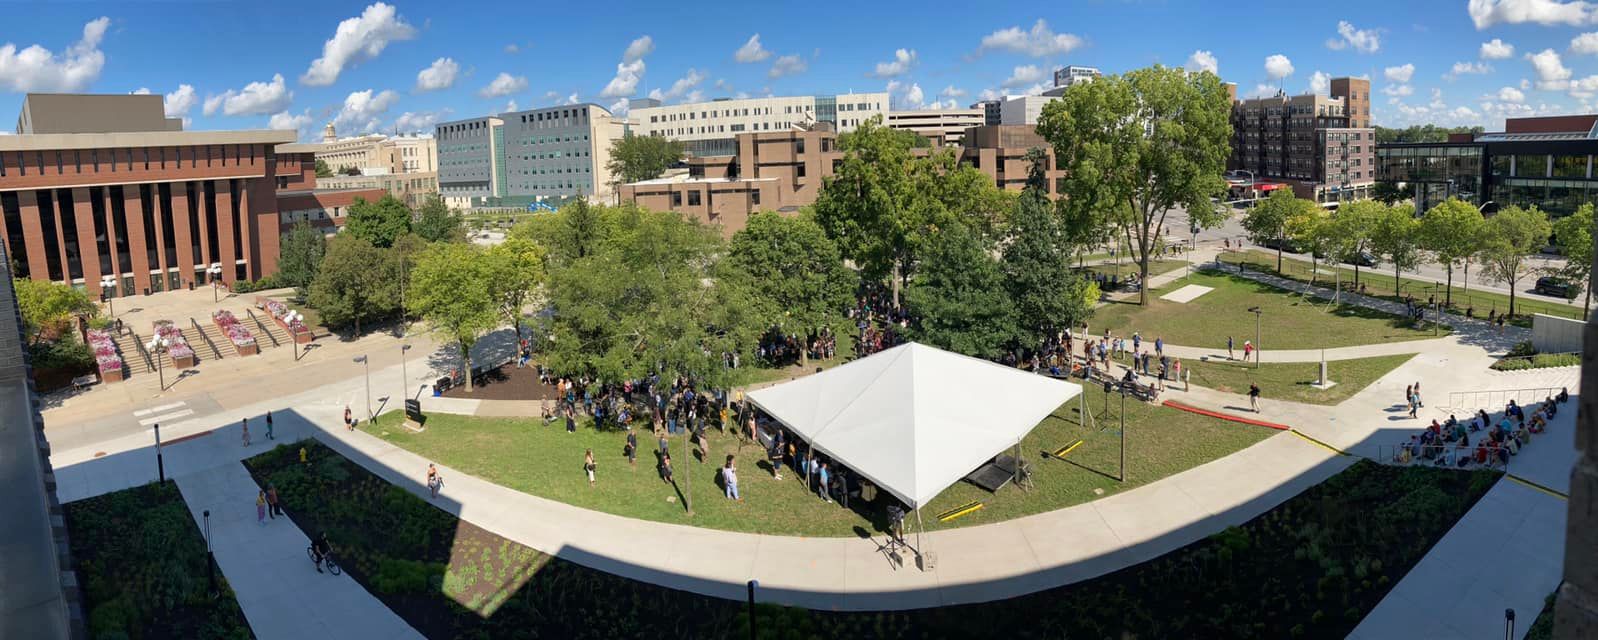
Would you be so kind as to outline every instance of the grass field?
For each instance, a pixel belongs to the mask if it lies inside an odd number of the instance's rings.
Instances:
[[[1362,307],[1347,305],[1332,308],[1328,302],[1300,296],[1238,276],[1198,272],[1191,276],[1150,292],[1147,307],[1131,303],[1112,303],[1096,310],[1089,327],[1096,336],[1106,328],[1124,336],[1138,330],[1148,342],[1162,336],[1169,344],[1224,349],[1228,335],[1233,337],[1239,352],[1245,340],[1254,340],[1256,319],[1249,307],[1261,307],[1261,346],[1266,349],[1315,349],[1434,338],[1431,328],[1417,330],[1398,317]],[[1185,304],[1158,299],[1160,295],[1189,284],[1211,287],[1211,291]]]
[[[711,464],[697,463],[680,435],[671,441],[677,486],[663,482],[656,471],[656,438],[641,430],[638,465],[630,467],[623,456],[624,432],[595,430],[585,421],[574,434],[555,424],[544,426],[539,419],[502,419],[433,414],[420,435],[397,427],[398,416],[390,414],[362,428],[394,444],[454,468],[519,491],[621,516],[719,529],[789,535],[848,536],[882,527],[880,509],[824,503],[787,468],[781,481],[773,479],[761,449],[711,430]],[[1268,437],[1273,431],[1132,401],[1125,404],[1130,448],[1128,483],[1117,482],[1120,437],[1112,425],[1118,422],[1119,399],[1105,407],[1103,395],[1090,390],[1086,399],[1098,429],[1078,423],[1078,400],[1068,403],[1025,437],[1020,452],[1033,466],[1035,489],[1024,492],[1008,486],[995,495],[961,481],[923,508],[928,530],[994,522],[1077,504],[1156,480],[1235,452]],[[742,502],[725,499],[714,471],[729,453],[736,456]],[[931,516],[971,501],[984,501],[986,508],[944,525]],[[589,488],[582,469],[584,450],[592,448],[597,462],[597,487]],[[1078,439],[1085,440],[1065,461],[1042,458],[1042,451],[1058,449]],[[692,490],[694,516],[685,514],[682,491]]]
[[[1121,278],[1137,273],[1137,266],[1135,262],[1123,262],[1119,267],[1119,272],[1115,264],[1108,264],[1090,265],[1078,270],[1086,273],[1096,273],[1111,276],[1119,274]],[[1150,260],[1149,275],[1151,277],[1186,267],[1189,263],[1185,260]]]
[[[1257,366],[1223,359],[1204,361],[1190,359],[1182,361],[1184,368],[1191,371],[1192,384],[1230,393],[1246,394],[1250,383],[1259,384],[1263,398],[1321,405],[1335,405],[1351,397],[1375,381],[1412,358],[1414,354],[1396,355],[1328,362],[1328,376],[1336,385],[1323,391],[1311,385],[1319,378],[1319,363],[1263,363]]]

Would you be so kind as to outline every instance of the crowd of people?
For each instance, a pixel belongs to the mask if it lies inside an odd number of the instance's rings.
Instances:
[[[788,366],[799,362],[801,351],[809,360],[818,360],[832,358],[836,352],[836,337],[830,329],[823,328],[809,335],[798,335],[774,329],[761,339],[757,347],[757,354],[761,361],[768,366],[777,367]]]
[[[1533,436],[1543,433],[1560,410],[1560,406],[1569,400],[1568,389],[1562,389],[1558,395],[1546,397],[1529,412],[1512,398],[1496,421],[1483,409],[1463,422],[1452,415],[1442,422],[1434,420],[1420,433],[1412,436],[1398,447],[1393,461],[1401,464],[1416,461],[1425,461],[1440,466],[1465,468],[1474,464],[1487,467],[1507,467],[1512,457],[1520,453],[1521,448],[1529,444]],[[1408,392],[1411,408],[1419,402],[1418,391],[1413,384]]]

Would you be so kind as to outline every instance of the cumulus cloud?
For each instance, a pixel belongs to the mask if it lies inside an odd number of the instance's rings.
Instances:
[[[506,72],[501,72],[487,85],[478,91],[478,96],[486,98],[503,97],[526,90],[528,83],[526,76],[513,76]]]
[[[906,84],[896,80],[890,80],[886,86],[885,91],[890,94],[890,101],[895,108],[902,109],[920,109],[926,107],[925,100],[925,94],[918,84],[914,83]]]
[[[623,58],[624,62],[639,60],[653,52],[655,48],[652,37],[648,35],[645,35],[632,41],[624,51]]]
[[[808,70],[808,64],[800,55],[789,55],[781,56],[776,59],[768,72],[768,77],[774,79],[799,74]]]
[[[170,118],[177,118],[186,117],[190,111],[198,101],[198,96],[193,86],[188,84],[180,84],[177,90],[163,95],[163,102],[165,117]]]
[[[1500,38],[1495,38],[1490,41],[1480,44],[1479,56],[1484,59],[1507,59],[1512,57],[1514,53],[1514,45],[1503,42]]]
[[[703,72],[696,69],[690,68],[683,77],[674,81],[670,88],[664,91],[658,88],[649,91],[648,97],[665,102],[673,102],[688,96],[690,102],[698,101],[702,96],[695,96],[701,93],[695,89],[709,76]]]
[[[1314,94],[1322,94],[1328,90],[1331,77],[1330,74],[1317,70],[1311,74],[1309,82],[1309,91]]]
[[[292,130],[297,131],[301,139],[309,138],[311,134],[310,128],[314,125],[314,119],[308,109],[300,114],[293,114],[285,110],[271,115],[268,121],[268,128],[280,130]]]
[[[622,63],[618,63],[616,74],[601,91],[600,96],[606,98],[616,98],[633,96],[646,69],[646,64],[642,58],[655,50],[652,36],[645,35],[632,41],[624,51]]]
[[[506,54],[515,54],[520,52],[520,47],[516,43],[506,44],[503,50]]]
[[[312,86],[325,86],[333,84],[347,66],[354,65],[375,58],[392,42],[413,39],[417,30],[397,15],[397,9],[380,1],[365,8],[361,15],[343,20],[337,27],[333,36],[324,43],[322,56],[312,61],[310,67],[300,78],[301,83]]]
[[[962,89],[957,88],[952,85],[949,85],[939,92],[940,97],[953,99],[958,98],[963,98],[967,96],[968,92]]]
[[[1012,75],[1000,85],[1005,88],[1014,88],[1040,82],[1044,78],[1045,74],[1044,70],[1040,67],[1035,65],[1024,65],[1014,67]]]
[[[1245,96],[1253,98],[1273,96],[1278,92],[1278,88],[1267,84],[1261,83],[1256,85],[1254,89]]]
[[[1551,48],[1535,54],[1526,53],[1525,58],[1530,61],[1537,75],[1536,88],[1544,90],[1565,90],[1569,84],[1569,79],[1572,75],[1571,70],[1563,65],[1561,56]]]
[[[1265,70],[1269,79],[1274,80],[1278,80],[1290,75],[1294,72],[1294,67],[1289,58],[1281,54],[1274,54],[1265,58],[1264,65]]]
[[[1587,32],[1579,35],[1571,40],[1570,49],[1573,53],[1582,54],[1598,54],[1598,32]]]
[[[1337,29],[1339,37],[1327,40],[1326,47],[1336,50],[1340,50],[1350,47],[1361,53],[1375,53],[1380,46],[1378,33],[1374,30],[1360,30],[1347,21],[1339,21]]]
[[[202,111],[207,117],[219,112],[225,115],[265,115],[286,111],[292,101],[293,93],[286,88],[285,80],[281,74],[275,74],[270,82],[251,82],[240,90],[227,90],[221,94],[208,96],[205,100]]]
[[[1402,83],[1406,83],[1410,81],[1415,71],[1415,66],[1411,63],[1407,63],[1399,66],[1392,66],[1384,68],[1384,76],[1388,81]]]
[[[1522,103],[1526,100],[1523,92],[1513,87],[1502,87],[1494,97],[1500,102],[1515,103]]]
[[[750,37],[748,41],[734,52],[734,60],[739,63],[750,63],[761,62],[767,59],[772,55],[771,52],[765,49],[760,41],[760,34],[756,33]]]
[[[66,48],[59,57],[54,53],[36,43],[20,50],[12,42],[0,46],[0,87],[15,92],[71,92],[84,90],[98,78],[105,62],[105,55],[99,48],[110,22],[109,17],[100,17],[85,24],[80,39]]]
[[[1391,96],[1408,96],[1413,94],[1413,86],[1406,84],[1386,85],[1382,90],[1384,94]]]
[[[1018,26],[996,31],[982,38],[980,47],[980,51],[995,50],[1003,50],[1035,57],[1065,54],[1077,49],[1083,44],[1083,39],[1073,34],[1065,33],[1055,34],[1042,18],[1034,23],[1030,30],[1023,30]]]
[[[459,71],[459,65],[452,58],[442,57],[434,61],[430,66],[419,71],[417,75],[416,90],[422,92],[446,89],[454,85]]]
[[[335,126],[341,130],[369,133],[379,128],[381,116],[398,101],[399,95],[390,89],[379,92],[369,89],[363,91],[351,92],[346,98],[341,108],[333,120]]]
[[[1514,24],[1533,23],[1546,26],[1561,25],[1578,26],[1598,22],[1598,5],[1579,0],[1570,2],[1555,0],[1469,0],[1467,10],[1476,28],[1480,31],[1497,24]]]
[[[630,102],[629,98],[624,97],[611,104],[608,110],[614,115],[621,117],[627,116],[629,112]]]
[[[886,62],[878,62],[875,66],[873,75],[885,78],[897,77],[906,73],[915,64],[917,57],[916,51],[899,48],[894,53],[894,59]]]
[[[986,101],[1002,99],[1002,95],[997,90],[990,88],[985,88],[977,96],[978,100]]]
[[[510,99],[502,110],[502,112],[515,112],[520,110],[519,106],[516,100]]]
[[[1195,50],[1188,58],[1184,68],[1190,71],[1206,71],[1218,75],[1218,61],[1214,54],[1208,50]]]
[[[434,129],[438,121],[450,113],[449,108],[439,111],[417,112],[405,112],[396,118],[393,124],[394,129],[404,133],[417,132],[428,132]]]
[[[1454,64],[1449,73],[1444,76],[1445,79],[1452,80],[1462,75],[1479,74],[1486,74],[1492,72],[1492,67],[1486,63],[1461,61]]]

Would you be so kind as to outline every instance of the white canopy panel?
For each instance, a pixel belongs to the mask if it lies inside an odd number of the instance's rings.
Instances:
[[[751,401],[819,450],[916,508],[922,505],[990,459],[1012,447],[1045,418],[1082,391],[1078,385],[911,342],[823,372],[747,394]]]

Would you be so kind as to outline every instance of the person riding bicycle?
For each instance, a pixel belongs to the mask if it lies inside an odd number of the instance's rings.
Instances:
[[[322,532],[318,538],[313,541],[311,546],[315,565],[317,572],[323,572],[322,565],[324,561],[330,553],[331,549],[327,539],[326,533]]]

